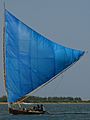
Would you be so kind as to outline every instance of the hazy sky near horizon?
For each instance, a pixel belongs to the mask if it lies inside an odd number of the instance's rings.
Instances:
[[[84,99],[90,99],[90,51],[90,4],[90,0],[13,0],[9,0],[7,1],[6,2],[6,9],[10,11],[14,15],[26,24],[35,30],[53,41],[68,47],[83,50],[87,50],[88,52],[84,57],[80,59],[77,63],[62,75],[58,77],[52,82],[48,85],[36,93],[35,94],[35,95],[40,96],[71,96],[75,97],[78,96],[83,98]],[[3,77],[2,48],[1,31],[2,33],[1,25],[2,27],[2,11],[3,5],[1,1],[1,0],[0,1],[0,50],[0,96],[6,93],[4,91],[3,81]]]

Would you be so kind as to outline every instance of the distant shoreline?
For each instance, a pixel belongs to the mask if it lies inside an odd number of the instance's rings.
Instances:
[[[50,102],[47,102],[43,103],[20,103],[23,104],[90,104],[90,103],[84,102],[77,102],[79,103],[72,102],[74,103],[70,102],[60,102],[56,103],[52,102],[54,103]],[[8,105],[8,102],[0,102],[0,105],[6,105],[4,104]]]
[[[20,104],[27,102],[25,103],[31,103],[34,104],[32,103],[37,104],[90,104],[90,100],[83,100],[82,98],[78,97],[42,97],[34,96],[30,96]],[[8,104],[7,99],[7,97],[6,96],[2,96],[0,99],[0,104]],[[19,99],[18,101],[20,101]]]

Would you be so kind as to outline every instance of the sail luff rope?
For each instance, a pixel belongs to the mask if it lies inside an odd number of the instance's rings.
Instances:
[[[3,10],[2,8],[3,13],[2,18],[2,39],[3,49],[2,47],[3,53],[2,51],[3,59],[3,75],[4,79],[3,77],[5,92],[6,90],[6,96],[8,97],[6,86],[6,71],[5,67],[6,69],[5,60],[5,49],[6,51],[5,42],[5,1],[3,0],[1,1],[3,5]],[[9,102],[7,102],[9,108],[10,105]]]
[[[6,91],[6,76],[5,63],[5,1],[3,1],[3,11],[2,24],[2,37],[3,49],[3,68],[4,80],[4,86]]]

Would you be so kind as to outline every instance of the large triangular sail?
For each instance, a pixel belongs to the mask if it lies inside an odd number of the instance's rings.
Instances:
[[[22,97],[36,89],[47,82],[52,78],[61,72],[69,66],[75,62],[79,60],[79,59],[84,53],[84,52],[79,50],[75,50],[70,48],[65,47],[49,40],[29,27],[22,22],[5,9],[5,36],[6,56],[6,62],[5,60],[6,68],[6,85],[8,97],[8,102],[15,102]]]

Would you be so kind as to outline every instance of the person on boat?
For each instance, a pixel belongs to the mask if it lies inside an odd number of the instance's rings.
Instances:
[[[36,111],[37,109],[37,107],[35,105],[32,110]]]
[[[35,107],[34,105],[33,110],[38,111],[40,110],[40,106],[38,105],[36,106]]]
[[[24,108],[23,107],[23,111],[26,111],[28,109]]]
[[[41,104],[41,111],[45,111],[45,106],[44,108],[43,104]]]
[[[39,111],[40,110],[40,106],[38,104],[37,106],[37,110]]]

